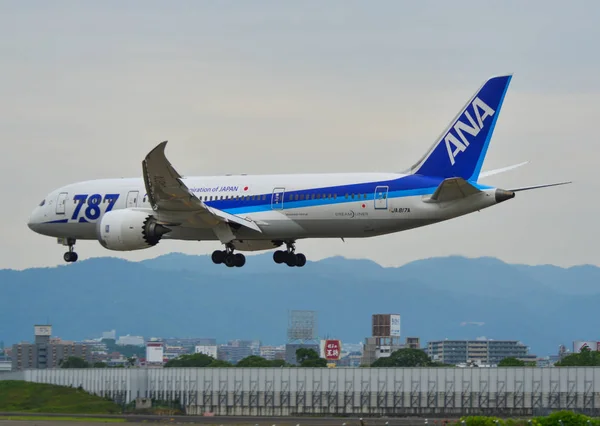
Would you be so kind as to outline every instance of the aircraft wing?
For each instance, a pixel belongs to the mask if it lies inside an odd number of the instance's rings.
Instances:
[[[160,212],[188,213],[192,216],[198,217],[208,226],[214,229],[221,240],[231,240],[233,235],[227,224],[232,223],[247,227],[258,232],[262,232],[256,223],[214,208],[207,205],[192,193],[182,181],[182,176],[175,170],[167,159],[164,152],[167,141],[164,141],[154,148],[145,158],[142,163],[143,176],[149,201],[153,209]]]
[[[481,191],[462,178],[448,178],[443,181],[429,199],[430,202],[444,202],[457,200],[463,198],[479,193]]]

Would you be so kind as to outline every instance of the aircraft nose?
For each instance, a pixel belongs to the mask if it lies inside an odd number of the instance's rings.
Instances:
[[[30,215],[27,222],[27,226],[33,231],[37,231],[39,228],[38,212],[39,208],[36,208]]]

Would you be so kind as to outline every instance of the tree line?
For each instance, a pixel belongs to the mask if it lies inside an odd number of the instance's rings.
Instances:
[[[234,364],[221,360],[216,359],[208,355],[199,353],[195,354],[186,354],[168,361],[163,367],[168,368],[182,367],[203,368],[233,367],[248,368],[271,368],[294,367],[283,360],[268,360],[259,356],[253,355],[247,357]],[[381,357],[369,366],[360,367],[455,367],[453,366],[433,361],[422,349],[403,348],[393,352],[389,357]],[[600,352],[594,352],[587,348],[583,348],[580,353],[570,354],[555,364],[556,367],[579,366],[600,366]],[[299,367],[316,368],[326,368],[328,361],[320,357],[314,349],[301,348],[296,351],[297,364]],[[69,357],[59,363],[60,368],[108,368],[107,364],[102,362],[88,363],[84,359],[76,357]],[[530,366],[535,367],[535,362],[524,361],[509,356],[498,363],[498,367],[525,367]],[[130,357],[127,362],[131,366],[135,365],[135,357]],[[123,368],[123,365],[116,368]]]

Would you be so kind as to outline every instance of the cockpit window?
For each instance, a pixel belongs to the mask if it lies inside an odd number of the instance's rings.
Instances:
[[[45,202],[45,198],[43,201],[42,199],[42,203],[41,201],[39,205],[40,207],[43,206],[44,206]]]

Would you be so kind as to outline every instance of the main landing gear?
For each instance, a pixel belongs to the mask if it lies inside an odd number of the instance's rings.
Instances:
[[[273,255],[273,260],[278,264],[284,263],[291,267],[297,266],[298,267],[303,267],[306,263],[306,256],[301,253],[295,253],[295,247],[294,243],[286,243],[287,249],[286,251],[280,250],[275,251]]]
[[[67,245],[69,249],[68,248],[69,251],[65,252],[63,257],[66,263],[76,262],[78,260],[78,256],[76,252],[73,250],[76,240],[72,238],[68,238],[67,237],[66,242],[67,243],[63,242],[63,245]]]
[[[230,246],[226,246],[226,250],[223,251],[219,250],[214,251],[211,256],[213,263],[218,264],[224,264],[228,267],[241,267],[245,265],[246,260],[244,255],[240,253],[235,254],[233,253],[234,249]]]

